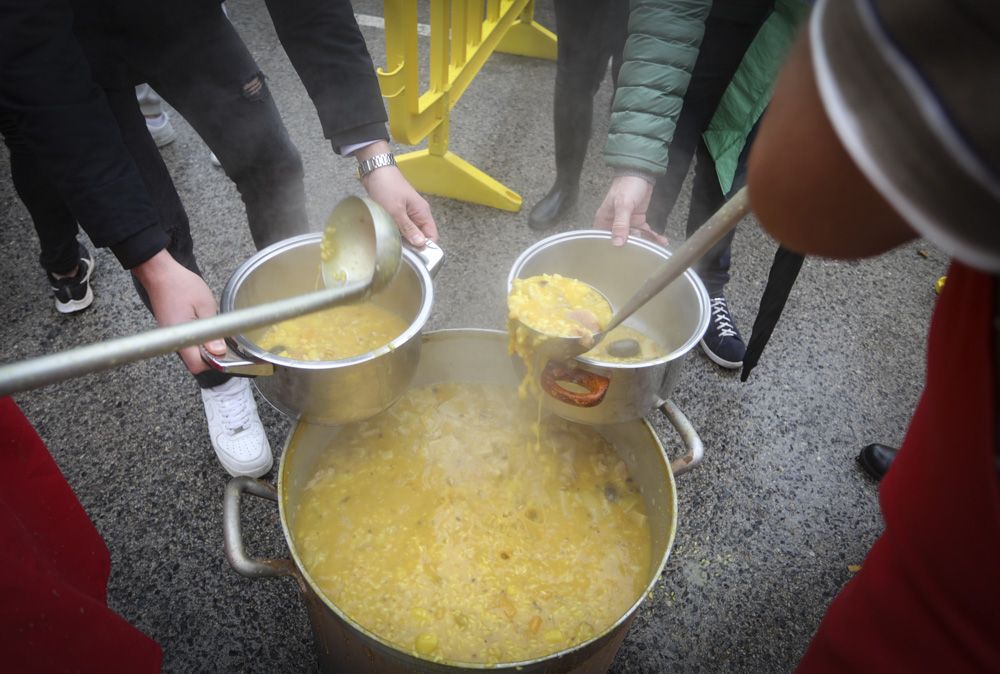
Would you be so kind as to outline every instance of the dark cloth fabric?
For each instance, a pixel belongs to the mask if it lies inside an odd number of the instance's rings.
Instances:
[[[141,673],[161,671],[162,651],[156,643],[107,607],[106,598],[110,561],[108,549],[34,429],[9,397],[0,398],[0,453],[4,458],[4,470],[0,472],[0,648],[5,672],[130,672]]]
[[[185,33],[177,35],[169,53],[161,55],[144,79],[190,123],[217,156],[226,172],[234,182],[245,205],[250,232],[258,250],[282,239],[309,231],[305,202],[302,162],[298,151],[290,140],[263,74],[232,25],[216,4],[213,11],[205,14]]]
[[[689,237],[724,203],[726,195],[722,193],[711,156],[702,138],[728,85],[736,72],[747,49],[773,8],[773,0],[757,0],[757,2],[715,2],[707,20],[700,53],[695,64],[673,138],[669,146],[669,162],[664,176],[656,181],[647,214],[647,221],[653,229],[662,233],[679,194],[693,159],[697,158],[686,232]],[[730,232],[707,253],[694,267],[704,281],[711,297],[721,294],[730,277],[731,245],[735,232]],[[745,162],[749,139],[744,149],[733,190],[738,189],[745,180]],[[741,19],[735,21],[726,10],[731,5],[738,6]]]
[[[165,248],[182,264],[196,273],[200,273],[195,260],[187,215],[172,182],[168,171],[147,129],[133,89],[104,92],[110,110],[116,123],[120,137],[142,181],[141,188],[150,200],[164,236],[155,238],[156,250],[149,251],[148,257]],[[41,249],[40,262],[47,271],[60,273],[74,268],[78,258],[76,220],[63,201],[55,197],[53,186],[17,125],[2,123],[11,119],[0,115],[0,122],[10,153],[12,178],[19,195],[30,213],[37,232]],[[140,288],[140,295],[145,301],[145,292]],[[139,241],[147,241],[140,234]]]
[[[330,139],[336,151],[345,145],[368,140],[388,139],[385,123],[387,119],[372,61],[348,0],[267,0],[267,6],[279,39],[316,107],[325,136]],[[112,88],[169,78],[177,59],[189,62],[188,49],[194,44],[193,34],[203,31],[203,25],[212,26],[222,14],[219,0],[73,0],[78,17],[78,29],[101,83]],[[197,64],[221,69],[224,65],[202,61]]]
[[[955,261],[933,315],[928,341],[926,385],[900,450],[880,487],[880,503],[886,526],[857,573],[832,602],[798,669],[800,673],[848,672],[1000,672],[1000,502],[1000,483],[996,472],[998,403],[994,381],[996,359],[993,293],[997,292],[995,279]]]
[[[325,137],[330,139],[335,151],[339,152],[343,146],[360,142],[388,138],[385,126],[387,118],[377,78],[369,52],[356,21],[351,3],[347,0],[267,0],[267,6],[282,44],[317,109]]]
[[[612,66],[612,78],[616,82],[622,59],[622,52],[627,32],[628,0],[555,0],[556,29],[558,33],[556,78],[554,97],[554,132],[557,175],[556,184],[576,190],[590,140],[593,115],[593,99],[605,76],[610,59]]]
[[[748,340],[740,375],[741,382],[746,382],[751,372],[759,361],[761,355],[775,328],[803,264],[805,257],[780,246],[775,254],[761,298],[749,341]]]
[[[10,148],[16,162],[30,152],[33,158],[30,168],[41,175],[52,188],[47,198],[59,197],[97,246],[110,248],[125,268],[134,267],[166,246],[166,236],[160,227],[141,180],[128,153],[102,90],[94,82],[82,50],[72,31],[72,14],[65,0],[0,0],[0,128],[19,137]],[[22,182],[16,188],[30,190],[31,186]]]

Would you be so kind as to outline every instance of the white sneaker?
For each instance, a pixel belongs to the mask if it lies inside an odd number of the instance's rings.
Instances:
[[[177,132],[170,121],[166,112],[162,112],[158,118],[146,118],[146,126],[154,141],[157,147],[161,148],[175,141],[177,137]]]
[[[261,477],[271,469],[273,461],[268,439],[258,415],[257,407],[247,378],[235,377],[223,384],[212,388],[200,388],[205,409],[212,445],[219,461],[231,476]]]

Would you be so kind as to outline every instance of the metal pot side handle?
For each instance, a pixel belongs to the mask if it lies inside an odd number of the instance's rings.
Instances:
[[[419,257],[432,278],[435,278],[443,263],[445,255],[441,247],[435,242],[428,240],[423,248],[419,248],[414,246],[404,240],[403,245]]]
[[[554,361],[549,361],[543,369],[540,378],[541,388],[549,395],[562,402],[579,407],[594,407],[602,402],[607,392],[610,381],[607,377],[579,368],[565,366]],[[563,381],[572,383],[586,389],[587,393],[579,393],[568,390],[559,383]]]
[[[227,343],[227,351],[225,356],[216,356],[208,351],[202,344],[199,348],[202,360],[214,369],[218,371],[236,376],[252,377],[261,376],[267,376],[273,374],[274,369],[272,363],[250,359],[242,354]]]
[[[672,461],[671,468],[674,475],[679,476],[697,465],[702,461],[704,450],[702,440],[689,420],[675,403],[671,400],[667,400],[659,407],[681,437],[687,450],[686,454]]]
[[[248,558],[244,548],[241,524],[241,496],[245,493],[277,502],[278,496],[276,488],[268,482],[248,477],[236,477],[227,482],[223,506],[224,534],[224,545],[226,557],[232,568],[242,575],[253,578],[286,576],[295,579],[300,590],[305,592],[306,586],[304,579],[291,559]]]

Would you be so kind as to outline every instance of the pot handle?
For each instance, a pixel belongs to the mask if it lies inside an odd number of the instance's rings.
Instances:
[[[671,468],[674,475],[679,476],[697,465],[702,461],[704,450],[702,440],[688,418],[673,401],[667,400],[659,407],[681,437],[687,450],[686,454],[672,461]]]
[[[276,488],[268,482],[244,476],[231,479],[227,484],[223,503],[224,543],[226,557],[232,568],[242,575],[254,578],[287,576],[295,579],[301,590],[305,589],[304,579],[291,559],[265,559],[248,557],[244,548],[241,525],[241,495],[245,493],[277,502],[278,496]]]
[[[267,362],[252,359],[242,354],[227,342],[227,351],[225,356],[216,356],[205,349],[203,345],[199,346],[202,360],[214,369],[218,371],[236,376],[252,377],[272,375],[274,370],[273,365]]]
[[[436,276],[442,265],[444,258],[444,253],[441,247],[435,242],[428,240],[423,248],[418,248],[409,243],[404,240],[403,245],[417,255],[421,260],[432,278]]]
[[[562,402],[579,407],[593,407],[600,404],[607,392],[609,383],[609,379],[601,375],[576,367],[568,367],[554,361],[548,361],[541,374],[540,381],[541,388],[552,397]],[[587,393],[579,393],[571,391],[560,385],[560,381],[570,382],[586,389]]]

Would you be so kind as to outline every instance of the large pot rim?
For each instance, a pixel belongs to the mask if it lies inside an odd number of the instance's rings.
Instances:
[[[557,659],[583,649],[611,635],[633,616],[640,606],[650,596],[664,569],[675,541],[678,520],[676,483],[669,458],[663,445],[648,420],[641,418],[629,423],[641,423],[650,437],[664,465],[669,490],[671,519],[667,539],[662,556],[655,570],[651,570],[649,582],[629,608],[610,626],[590,639],[552,654],[530,660],[488,664],[441,660],[428,660],[389,641],[361,625],[345,613],[322,592],[301,560],[289,529],[284,490],[287,458],[296,452],[290,450],[299,422],[290,430],[283,447],[277,479],[279,518],[288,548],[296,567],[311,590],[327,608],[353,628],[386,648],[396,651],[429,663],[469,670],[520,669]],[[495,335],[501,338],[503,343],[507,344],[507,332],[502,330],[473,328],[452,328],[425,332],[421,337],[424,342],[436,339],[451,339],[467,336],[478,338],[488,338]]]
[[[710,302],[707,290],[698,275],[691,268],[683,273],[683,278],[693,286],[699,304],[699,320],[697,328],[682,345],[659,358],[634,363],[628,362],[609,362],[578,356],[574,359],[591,366],[613,370],[633,370],[656,366],[683,358],[698,344],[707,330],[710,318]],[[603,239],[609,241],[610,246],[611,233],[605,230],[585,229],[553,234],[536,242],[522,252],[513,263],[507,279],[507,293],[510,293],[514,279],[518,278],[521,271],[527,262],[539,252],[569,240],[588,239]],[[629,237],[624,245],[638,247],[657,255],[665,260],[670,258],[671,252],[659,245],[636,237]]]
[[[434,295],[433,282],[429,272],[419,255],[403,246],[401,260],[414,271],[420,280],[422,297],[420,309],[405,331],[388,343],[368,352],[349,358],[331,361],[306,361],[284,357],[265,350],[242,334],[231,337],[241,352],[258,360],[288,368],[304,370],[328,370],[350,367],[376,359],[400,348],[420,333],[430,317]],[[242,284],[251,273],[268,261],[291,249],[318,243],[322,238],[322,233],[308,233],[282,240],[261,250],[238,267],[225,285],[220,302],[220,312],[233,311],[236,294]]]

